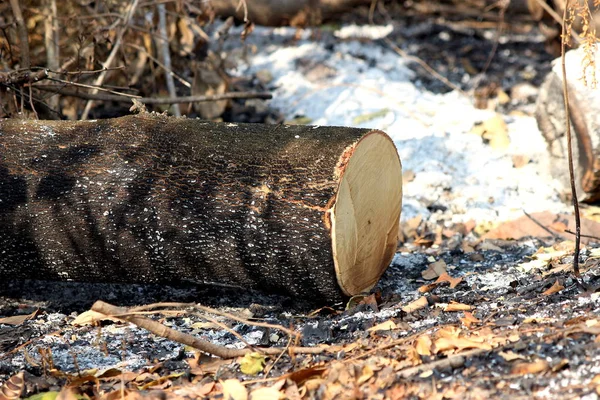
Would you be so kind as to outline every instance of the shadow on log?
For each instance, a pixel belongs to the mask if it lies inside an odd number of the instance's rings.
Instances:
[[[103,282],[217,282],[298,296],[319,301],[333,301],[370,289],[386,269],[395,253],[402,195],[400,162],[394,143],[382,132],[351,128],[211,123],[205,121],[146,114],[109,120],[75,122],[0,120],[0,279],[40,279]]]

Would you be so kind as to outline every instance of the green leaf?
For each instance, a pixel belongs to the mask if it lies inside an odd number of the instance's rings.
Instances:
[[[240,362],[240,368],[241,372],[247,375],[255,375],[263,371],[266,361],[265,357],[259,353],[256,352],[252,353],[248,353],[244,356]]]
[[[357,125],[368,122],[372,121],[372,120],[384,117],[390,110],[387,108],[385,108],[371,113],[367,113],[360,115],[357,116],[353,118],[353,124]]]
[[[39,393],[26,398],[25,400],[54,400],[58,397],[59,393],[58,391],[51,391],[47,392]]]

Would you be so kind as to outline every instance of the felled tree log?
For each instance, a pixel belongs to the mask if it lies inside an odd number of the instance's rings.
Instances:
[[[394,144],[384,132],[350,128],[212,123],[205,121],[146,114],[109,120],[75,122],[0,120],[0,277],[115,282],[218,282],[289,294],[320,301],[335,300],[370,289],[385,270],[395,253],[401,204],[401,164]]]
[[[567,53],[566,58],[566,66],[570,105],[569,110],[573,143],[573,151],[575,174],[575,180],[579,201],[592,202],[600,200],[600,92],[590,86],[586,86],[585,82],[582,78],[585,64],[583,49],[578,49]],[[536,118],[540,129],[547,143],[550,156],[550,168],[552,175],[559,181],[564,196],[570,198],[570,189],[569,170],[567,160],[567,143],[561,62],[557,60],[552,70],[546,78],[540,89],[536,110]],[[600,79],[600,65],[596,65],[596,74]],[[587,82],[591,85],[592,78],[588,71]]]
[[[254,0],[245,2],[246,8],[240,5],[239,0],[212,0],[202,4],[206,10],[222,17],[234,16],[241,20],[246,16],[250,21],[259,25],[276,26],[288,25],[295,26],[315,25],[320,24],[322,20],[331,19],[361,5],[370,6],[373,0]],[[470,17],[473,12],[480,16],[485,15],[498,18],[498,0],[488,0],[466,4],[462,1],[415,2],[409,6],[422,13],[463,14]],[[512,15],[524,15],[531,14],[535,20],[541,19],[544,11],[536,0],[512,0],[507,6],[507,14]]]
[[[245,2],[246,7],[240,6],[239,0],[213,0],[202,5],[215,14],[222,17],[234,16],[242,20],[247,15],[248,20],[258,25],[275,26],[289,25],[293,26],[318,25],[322,20],[345,12],[360,4],[369,5],[372,0],[255,0]]]

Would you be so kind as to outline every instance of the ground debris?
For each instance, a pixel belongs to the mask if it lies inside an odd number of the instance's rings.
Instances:
[[[260,320],[291,327],[298,333],[327,327],[328,339],[308,335],[302,339],[306,346],[321,346],[322,351],[312,354],[286,351],[291,342],[284,332],[253,325],[251,318],[242,323],[218,316],[219,323],[228,325],[237,335],[231,335],[210,324],[200,324],[201,316],[182,311],[153,319],[174,329],[194,334],[225,346],[239,348],[238,334],[258,351],[242,357],[226,360],[208,356],[121,322],[101,321],[98,326],[63,324],[78,318],[75,314],[61,317],[61,323],[52,325],[57,316],[43,312],[17,326],[0,326],[4,333],[25,326],[36,332],[28,342],[10,345],[0,359],[0,369],[5,380],[23,370],[24,392],[27,397],[36,391],[34,382],[45,381],[49,390],[71,388],[74,395],[111,398],[125,392],[132,397],[165,395],[169,398],[211,398],[226,392],[233,398],[312,398],[336,398],[351,393],[367,398],[392,398],[399,395],[425,397],[438,393],[461,397],[462,393],[456,382],[492,398],[507,398],[526,391],[541,398],[568,393],[577,396],[595,392],[594,374],[589,368],[590,360],[600,360],[597,342],[600,334],[599,295],[579,292],[567,270],[557,270],[546,276],[542,270],[523,271],[518,268],[523,251],[531,256],[537,249],[527,240],[513,241],[510,251],[486,251],[486,262],[472,262],[467,253],[440,252],[439,258],[462,267],[452,270],[453,278],[446,274],[427,293],[419,294],[423,281],[419,265],[412,276],[393,264],[379,286],[379,295],[357,301],[349,309],[325,313],[298,308],[292,316],[269,307],[268,297]],[[223,315],[235,314],[249,316],[243,307],[224,309]],[[281,346],[282,351],[261,355],[260,350],[265,347]],[[586,259],[593,259],[597,251],[588,248],[583,254]],[[90,357],[93,352],[103,352],[102,359]],[[556,244],[555,249],[569,248],[564,244]]]

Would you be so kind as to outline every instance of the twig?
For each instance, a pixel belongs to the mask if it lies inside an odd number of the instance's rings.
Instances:
[[[561,45],[561,60],[563,92],[565,113],[565,118],[567,142],[568,161],[572,200],[575,217],[575,226],[576,230],[575,237],[575,244],[573,266],[573,271],[576,278],[580,278],[579,262],[581,231],[581,226],[578,201],[575,180],[573,158],[569,108],[569,94],[567,82],[566,65],[566,44],[568,39],[566,30],[567,26],[567,14],[570,4],[570,0],[566,0],[563,13],[563,19]]]
[[[408,60],[415,62],[423,68],[427,72],[450,88],[457,91],[464,96],[467,97],[467,94],[459,87],[451,82],[431,67],[423,60],[416,56],[410,55],[396,45],[393,41],[386,37],[385,36],[384,40],[396,53]]]
[[[241,7],[244,11],[244,18],[243,20],[244,22],[248,22],[248,10],[247,5],[245,0],[239,0],[235,12],[237,13]]]
[[[122,70],[126,67],[124,66],[116,66],[118,67],[104,68],[95,70],[65,71],[63,72],[51,70],[48,72],[52,72],[57,74],[68,75],[85,75],[101,73],[101,72],[108,71]]]
[[[21,63],[20,67],[25,69],[29,69],[31,65],[30,59],[28,37],[27,27],[24,20],[19,4],[19,0],[10,0],[10,3],[17,26],[17,29],[19,36],[21,55]]]
[[[16,71],[4,72],[0,72],[0,84],[8,86],[13,85],[18,86],[27,83],[36,82],[48,78],[48,69],[42,69],[35,71],[28,69],[21,69]]]
[[[410,55],[397,46],[394,42],[389,39],[390,38],[385,37],[384,39],[387,44],[398,54],[403,57],[418,64],[434,77],[442,82],[452,89],[457,91],[466,97],[467,96],[465,92],[457,86],[444,77],[431,67],[424,61],[418,57]],[[377,4],[378,4],[378,0],[372,0],[369,11],[369,23],[374,26],[374,10]]]
[[[149,53],[141,46],[129,43],[125,43],[124,45],[135,49],[141,52],[144,52],[148,57],[162,68],[168,73],[170,74],[186,87],[191,88],[191,83],[186,80],[182,77],[171,70],[159,60],[154,57]]]
[[[404,369],[403,369],[398,372],[399,377],[406,378],[428,371],[439,369],[454,368],[463,366],[466,358],[474,357],[492,351],[487,349],[475,349],[468,351],[452,355],[444,359],[439,360]]]
[[[46,65],[49,70],[58,70],[60,67],[59,61],[60,57],[59,48],[59,42],[57,20],[57,9],[56,0],[47,0],[45,6],[44,35],[44,40],[46,51],[46,55],[47,61]],[[55,110],[59,109],[59,96],[52,96],[48,101],[49,105]]]
[[[560,239],[560,235],[555,232],[553,232],[548,228],[545,226],[535,218],[523,209],[523,213],[533,222],[541,228],[547,232],[555,239]]]
[[[239,349],[229,348],[211,343],[187,334],[177,331],[157,322],[144,317],[133,315],[125,308],[119,307],[97,300],[91,308],[91,310],[132,323],[157,335],[189,346],[209,354],[226,359],[240,357],[252,352],[253,350],[249,348]],[[312,354],[320,354],[326,349],[322,347],[293,347],[289,350],[295,353]],[[272,355],[281,354],[282,348],[263,348],[262,350],[265,354]]]
[[[290,336],[289,335],[287,343],[285,347],[271,364],[265,368],[264,373],[264,377],[267,378],[269,374],[278,362],[289,348],[292,342],[292,337]]]
[[[67,85],[85,88],[91,89],[97,91],[101,91],[111,93],[120,97],[139,98],[140,96],[120,92],[102,87],[98,86],[94,86],[80,83],[56,78],[51,78],[47,78],[52,81],[62,83]],[[36,88],[41,88],[43,87],[36,86]]]
[[[600,240],[600,237],[592,235],[584,234],[580,234],[581,237],[584,237],[596,240]],[[566,229],[564,232],[574,235],[577,233],[570,230]]]
[[[139,0],[132,0],[130,5],[129,5],[127,14],[123,22],[123,26],[122,27],[117,35],[113,48],[108,58],[103,64],[103,68],[109,68],[114,60],[122,44],[124,35],[135,11],[137,7]],[[81,119],[86,120],[91,109],[93,105],[93,100],[89,100],[86,105],[82,114]],[[104,82],[107,75],[107,71],[103,71],[94,82],[95,86],[101,86]],[[94,93],[97,93],[97,89],[94,89]]]
[[[271,329],[276,329],[284,332],[291,337],[297,337],[299,334],[280,325],[277,325],[255,321],[248,321],[248,320],[235,315],[217,310],[209,307],[191,303],[162,302],[164,303],[157,303],[133,308],[129,311],[134,312],[152,310],[159,308],[193,308],[208,313],[210,313],[224,317],[244,324],[258,326]]]
[[[159,47],[161,51],[162,61],[167,70],[172,70],[171,65],[171,60],[166,22],[166,8],[163,2],[157,5],[159,17],[159,26],[160,38],[158,39]],[[165,72],[165,78],[168,91],[170,98],[176,98],[177,96],[173,76],[167,72]],[[177,117],[181,116],[179,105],[178,103],[172,103],[173,115]]]
[[[536,0],[537,3],[562,27],[560,28],[564,28],[565,23],[564,22],[557,12],[551,7],[547,4],[547,0]],[[578,43],[581,43],[581,38],[572,28],[571,31],[571,35],[575,38]]]
[[[36,120],[40,118],[39,117],[34,105],[33,101],[32,86],[30,85],[28,85],[29,95],[29,102],[31,109],[34,114]]]
[[[165,104],[214,101],[230,99],[249,99],[253,98],[264,99],[272,99],[272,94],[264,92],[232,92],[207,96],[203,95],[189,96],[185,96],[174,98],[158,98],[144,97],[140,98],[133,95],[113,95],[100,93],[96,94],[87,93],[48,85],[35,85],[38,89],[57,93],[68,96],[78,97],[83,99],[105,101],[113,101],[130,103],[134,98],[144,104]]]
[[[241,335],[232,329],[227,326],[226,324],[222,323],[215,319],[203,314],[199,313],[191,313],[211,323],[228,332],[234,336],[249,348],[251,348],[257,352],[262,352],[262,349],[256,348],[245,340]],[[177,315],[182,313],[177,310],[162,310],[148,311],[142,312],[131,309],[129,311],[138,315],[151,315],[155,314],[170,315]]]
[[[505,14],[507,9],[510,4],[510,0],[499,0],[497,4],[500,8],[498,25],[496,31],[493,46],[483,70],[482,69],[481,74],[485,74],[490,66],[497,51],[501,35],[504,29],[505,21]]]

